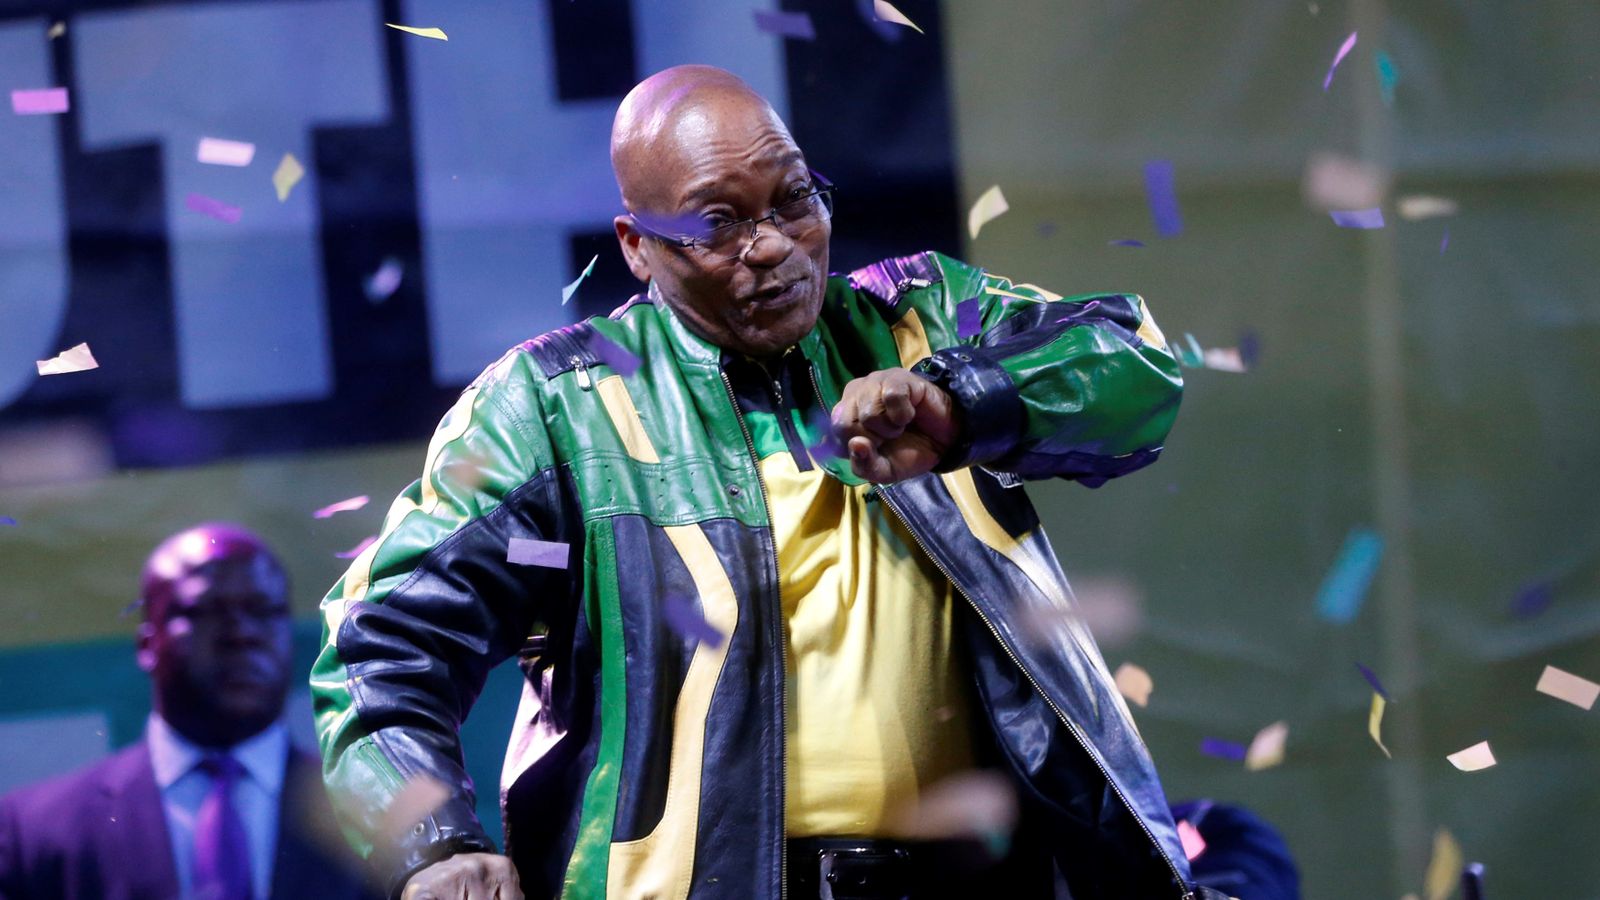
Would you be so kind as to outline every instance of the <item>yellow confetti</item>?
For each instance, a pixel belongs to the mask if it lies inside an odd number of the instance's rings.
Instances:
[[[1435,834],[1432,855],[1425,878],[1425,893],[1428,900],[1446,900],[1455,890],[1463,865],[1464,857],[1459,845],[1448,830],[1441,828]]]
[[[1400,198],[1398,202],[1398,213],[1404,219],[1412,221],[1430,218],[1454,215],[1458,210],[1458,204],[1450,199],[1427,195],[1409,195]]]
[[[65,21],[57,21],[51,25],[47,33],[47,37],[52,40],[59,38],[65,35],[67,28]]]
[[[1496,765],[1496,760],[1493,754],[1488,741],[1483,741],[1469,747],[1451,754],[1447,758],[1450,763],[1461,771],[1469,772],[1482,770]]]
[[[1387,757],[1392,759],[1392,754],[1384,744],[1381,738],[1381,722],[1386,704],[1384,698],[1375,692],[1373,696],[1372,703],[1369,714],[1369,733],[1374,741]]]
[[[980,230],[985,224],[1006,212],[1009,208],[999,186],[995,185],[983,193],[973,205],[968,216],[969,233],[972,239],[976,239]]]
[[[874,15],[879,20],[906,26],[924,34],[925,32],[890,3],[885,0],[874,0]]]
[[[1124,662],[1115,673],[1114,678],[1116,686],[1121,694],[1131,702],[1141,707],[1147,707],[1150,695],[1153,691],[1153,680],[1146,670],[1131,663]]]
[[[1254,738],[1246,754],[1245,766],[1248,771],[1259,771],[1282,764],[1285,754],[1285,746],[1289,730],[1287,722],[1279,721],[1264,727]]]
[[[442,29],[435,27],[419,28],[393,24],[394,23],[384,23],[389,27],[408,33],[423,37],[435,39],[444,41],[448,41],[448,37]]]
[[[302,165],[292,153],[286,153],[275,170],[272,179],[279,201],[285,202],[292,188],[303,178],[305,171]]]
[[[82,343],[66,350],[51,359],[36,361],[38,374],[42,376],[85,371],[98,368],[98,363],[94,358],[87,343]]]

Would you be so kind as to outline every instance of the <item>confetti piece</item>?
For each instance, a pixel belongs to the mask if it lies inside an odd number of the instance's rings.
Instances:
[[[1208,348],[1204,350],[1202,362],[1205,368],[1220,371],[1243,373],[1247,371],[1246,367],[1239,350],[1235,348]]]
[[[1495,765],[1496,761],[1488,741],[1483,741],[1447,756],[1448,761],[1459,770],[1466,772],[1478,771]]]
[[[1247,369],[1253,369],[1260,358],[1260,338],[1254,330],[1247,330],[1239,336],[1238,346],[1240,357]]]
[[[1325,77],[1323,87],[1325,92],[1329,90],[1336,70],[1343,60],[1353,48],[1357,41],[1357,32],[1352,31],[1337,51]]]
[[[1289,729],[1286,722],[1279,721],[1265,727],[1259,731],[1250,744],[1245,757],[1245,768],[1250,771],[1259,771],[1282,764],[1285,754],[1285,747]]]
[[[1107,242],[1109,246],[1134,247],[1141,248],[1146,246],[1143,242],[1135,239],[1120,239]]]
[[[1386,106],[1393,106],[1395,97],[1395,89],[1399,76],[1392,60],[1386,51],[1379,51],[1375,57],[1375,65],[1378,77],[1381,97]]]
[[[994,185],[982,194],[970,209],[968,217],[969,234],[972,239],[976,239],[981,228],[986,224],[1007,211],[1009,207],[998,185]]]
[[[241,208],[198,193],[189,193],[185,199],[185,206],[190,210],[227,223],[236,223],[240,220],[242,212]]]
[[[1158,234],[1163,237],[1173,237],[1179,235],[1183,228],[1180,211],[1174,185],[1175,177],[1173,163],[1165,160],[1153,160],[1144,165],[1144,178],[1148,205]]]
[[[35,361],[40,376],[62,374],[97,369],[99,365],[94,358],[87,343],[81,343],[48,360]]]
[[[625,377],[631,376],[640,367],[640,360],[629,351],[619,346],[598,332],[590,332],[590,348],[600,361]]]
[[[1125,662],[1115,671],[1114,680],[1118,691],[1131,702],[1143,708],[1148,706],[1149,699],[1154,687],[1153,680],[1146,670],[1132,663]]]
[[[253,143],[209,137],[200,137],[197,149],[197,158],[200,163],[236,167],[244,167],[250,165],[257,149]]]
[[[1458,205],[1454,200],[1428,195],[1408,195],[1398,199],[1397,210],[1401,218],[1411,221],[1454,215],[1458,210]]]
[[[409,780],[394,796],[384,813],[380,830],[382,834],[392,839],[402,838],[418,824],[434,813],[448,801],[452,795],[450,790],[443,782],[426,775],[419,775]]]
[[[1440,245],[1439,254],[1443,255],[1449,244],[1450,234],[1447,228],[1443,235]]]
[[[569,564],[570,545],[565,543],[519,538],[510,538],[508,543],[507,563],[558,569],[567,569]]]
[[[1381,205],[1393,178],[1387,169],[1373,164],[1334,153],[1320,152],[1308,158],[1302,179],[1302,196],[1308,207],[1321,211],[1340,209],[1363,209]]]
[[[334,554],[336,558],[345,559],[353,559],[359,556],[371,545],[376,541],[376,534],[365,538],[354,547],[352,549]]]
[[[15,518],[8,516],[0,516],[0,526],[6,526],[13,527],[18,526],[18,522]]]
[[[1341,624],[1351,622],[1359,613],[1382,557],[1383,539],[1375,532],[1366,528],[1354,528],[1347,536],[1337,559],[1319,589],[1316,601],[1317,615],[1328,621]]]
[[[704,643],[713,648],[721,647],[725,640],[725,636],[713,626],[686,600],[676,596],[669,596],[663,601],[662,612],[667,627],[680,636],[697,644]]]
[[[1600,697],[1600,684],[1551,666],[1547,664],[1536,686],[1538,692],[1563,700],[1585,710],[1591,709]]]
[[[1390,700],[1390,696],[1383,686],[1374,672],[1360,662],[1354,664],[1374,690],[1386,700]]]
[[[754,15],[756,27],[761,31],[778,36],[803,40],[814,40],[816,36],[810,14],[803,12],[780,12],[765,10],[755,10]]]
[[[57,21],[51,25],[47,33],[47,37],[52,40],[57,39],[65,35],[68,27],[64,21]]]
[[[389,27],[400,31],[419,36],[448,42],[448,38],[444,31],[436,27],[431,27],[421,28],[398,25],[391,23],[384,23]]]
[[[1037,227],[1037,231],[1040,237],[1045,238],[1053,236],[1059,226],[1052,222],[1042,222]]]
[[[326,519],[340,512],[359,510],[368,504],[370,498],[366,495],[360,495],[328,505],[313,512],[313,517],[317,519]]]
[[[1206,843],[1196,827],[1187,820],[1180,820],[1177,824],[1177,830],[1184,853],[1190,862],[1196,859],[1206,851]]]
[[[70,107],[68,88],[63,87],[37,89],[19,89],[11,91],[11,103],[15,115],[45,115],[67,113]]]
[[[991,840],[999,844],[1003,856],[1018,818],[1019,804],[1016,790],[1007,776],[992,770],[969,770],[948,776],[894,804],[885,815],[888,831],[897,837],[924,840],[974,838]]]
[[[392,296],[403,281],[404,268],[399,259],[394,257],[386,257],[375,272],[364,281],[363,288],[367,299],[374,304],[380,303]]]
[[[1425,893],[1428,900],[1446,900],[1454,891],[1464,860],[1464,856],[1457,842],[1448,830],[1440,828],[1435,834],[1431,858],[1425,878]]]
[[[1374,692],[1369,713],[1369,723],[1368,728],[1370,736],[1388,758],[1392,759],[1392,754],[1381,739],[1381,723],[1386,705],[1386,701],[1383,695]]]
[[[598,254],[596,254],[574,281],[567,285],[562,290],[562,305],[565,306],[577,290],[583,281],[592,273],[598,258]]]
[[[278,198],[281,203],[286,201],[293,187],[301,181],[305,174],[305,168],[292,153],[286,153],[273,173],[272,180]]]
[[[1384,227],[1384,222],[1381,208],[1372,208],[1353,210],[1335,210],[1328,212],[1332,220],[1338,227],[1361,229],[1380,229]]]
[[[911,28],[921,34],[926,33],[890,3],[885,0],[874,0],[874,15],[878,20],[906,26]]]
[[[1242,762],[1246,759],[1247,749],[1243,745],[1233,742],[1210,737],[1206,737],[1201,740],[1200,748],[1201,752],[1207,755],[1223,759]]]
[[[694,213],[667,216],[650,213],[633,213],[632,218],[645,228],[656,234],[688,238],[703,237],[709,233],[710,227],[704,218]]]
[[[957,316],[957,335],[961,338],[968,338],[978,334],[982,331],[981,316],[981,308],[976,298],[970,298],[959,303],[956,310]]]

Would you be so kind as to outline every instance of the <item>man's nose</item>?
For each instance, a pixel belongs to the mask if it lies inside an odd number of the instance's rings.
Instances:
[[[742,260],[748,265],[754,268],[772,268],[782,263],[793,252],[795,241],[769,220],[757,223],[750,243],[742,256]]]

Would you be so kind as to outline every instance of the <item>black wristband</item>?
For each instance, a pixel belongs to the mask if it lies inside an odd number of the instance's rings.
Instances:
[[[1022,432],[1024,412],[1019,394],[1008,373],[981,349],[962,345],[941,350],[915,364],[910,371],[929,380],[948,394],[959,413],[960,425],[957,439],[946,451],[935,471],[943,473],[985,463],[1004,456],[1016,446]]]

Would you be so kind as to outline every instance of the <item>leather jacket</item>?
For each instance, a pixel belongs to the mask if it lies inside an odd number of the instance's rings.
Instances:
[[[324,645],[310,678],[327,782],[347,831],[398,892],[409,875],[443,856],[495,848],[477,819],[457,733],[492,667],[516,655],[527,678],[501,781],[506,846],[529,897],[775,898],[785,892],[785,655],[775,547],[756,459],[716,347],[693,333],[650,291],[613,312],[515,346],[465,390],[432,437],[423,476],[393,502],[380,534],[324,599]],[[1077,899],[1195,897],[1184,855],[1151,759],[1086,627],[1021,481],[1060,476],[1092,487],[1153,462],[1177,412],[1182,384],[1177,364],[1137,295],[1060,296],[927,252],[830,277],[818,323],[799,343],[817,395],[830,408],[851,378],[902,365],[938,383],[959,407],[963,434],[935,472],[874,489],[963,596],[961,638],[970,669],[974,712],[997,765],[1009,770]],[[419,775],[444,783],[450,798],[396,835],[391,803]],[[672,603],[691,609],[726,640],[687,640],[667,621]],[[565,546],[567,556],[537,565],[508,564],[508,551],[530,540]]]

